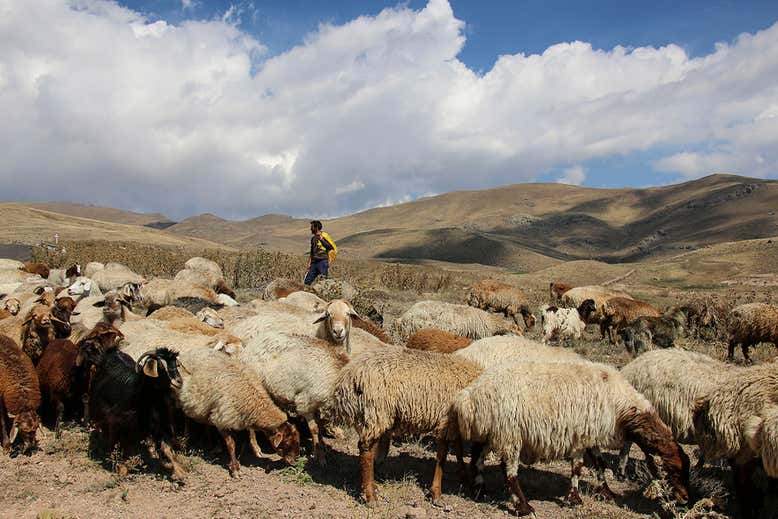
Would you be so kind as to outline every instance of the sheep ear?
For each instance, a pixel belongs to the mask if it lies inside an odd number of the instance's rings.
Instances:
[[[81,315],[80,312],[77,312],[75,311],[71,313],[71,316],[77,316]]]
[[[154,378],[158,378],[157,360],[153,358],[149,358],[144,362],[143,367],[143,373],[147,376]]]
[[[283,439],[283,433],[282,429],[280,429],[272,435],[269,439],[270,442],[274,449],[278,449]]]
[[[12,445],[14,441],[15,440],[18,433],[18,427],[14,420],[14,422],[11,428],[9,436],[9,441]]]
[[[317,324],[327,319],[328,315],[325,311],[320,317],[315,320],[312,324]]]
[[[105,300],[101,300],[103,301],[94,302],[92,306],[95,307],[105,307],[106,303]]]
[[[349,308],[348,315],[353,318],[358,319],[362,319],[360,315],[354,310],[354,308],[349,305]]]
[[[45,287],[41,286],[37,287],[32,292],[37,295],[42,295],[45,291]]]

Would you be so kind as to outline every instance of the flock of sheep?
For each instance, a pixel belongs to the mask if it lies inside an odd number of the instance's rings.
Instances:
[[[122,265],[91,263],[58,271],[41,264],[0,260],[0,427],[5,451],[34,449],[42,420],[51,423],[57,437],[66,414],[83,420],[101,434],[108,452],[118,444],[126,453],[144,441],[150,458],[157,459],[174,480],[185,480],[186,472],[177,453],[179,437],[219,431],[226,448],[230,475],[239,473],[235,434],[245,431],[254,454],[264,456],[255,434],[259,430],[276,453],[291,465],[301,455],[301,432],[310,436],[310,454],[320,464],[326,461],[325,433],[337,427],[353,429],[358,437],[361,495],[371,506],[378,499],[373,467],[387,455],[392,439],[410,435],[432,435],[437,445],[431,496],[435,504],[441,499],[444,461],[453,446],[462,476],[476,495],[483,491],[485,458],[490,452],[501,460],[512,505],[516,515],[535,514],[517,478],[520,464],[570,459],[571,481],[567,502],[580,505],[579,481],[585,464],[596,472],[598,496],[613,498],[605,477],[607,467],[623,477],[633,443],[643,452],[650,471],[666,483],[667,494],[683,504],[689,500],[690,460],[680,444],[697,444],[701,450],[700,465],[725,459],[732,464],[737,498],[744,516],[758,516],[759,488],[750,482],[757,469],[778,478],[778,369],[774,363],[738,366],[672,346],[679,334],[728,334],[730,359],[739,343],[747,362],[749,347],[765,341],[778,345],[778,308],[758,303],[726,310],[700,300],[661,311],[624,293],[600,286],[574,287],[552,282],[549,288],[550,303],[539,308],[542,343],[523,336],[538,320],[526,295],[515,287],[489,279],[471,286],[465,305],[431,301],[418,301],[386,328],[361,316],[343,298],[326,301],[293,280],[278,279],[266,286],[262,298],[239,305],[216,262],[193,257],[173,279],[146,279]],[[570,349],[546,344],[555,340],[580,339],[586,324],[599,325],[603,338],[623,344],[636,358],[621,369],[587,360]],[[608,467],[600,451],[621,448],[618,466]],[[465,441],[469,444],[470,466],[464,464]]]

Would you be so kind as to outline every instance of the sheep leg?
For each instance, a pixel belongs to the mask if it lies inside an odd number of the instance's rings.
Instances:
[[[391,432],[387,432],[379,438],[376,459],[376,463],[381,463],[387,458],[390,448],[391,444],[392,436]]]
[[[618,479],[622,480],[622,481],[626,479],[626,471],[628,463],[629,458],[629,454],[633,443],[629,441],[625,441],[621,449],[619,454],[618,469],[616,475]]]
[[[469,479],[469,473],[466,465],[464,462],[463,443],[461,437],[457,436],[454,441],[456,457],[457,461],[459,474],[461,482],[466,482],[468,486],[472,486],[472,485]]]
[[[596,496],[605,501],[613,501],[615,496],[607,485],[607,481],[605,477],[605,472],[606,466],[601,453],[597,447],[586,450],[585,457],[590,465],[594,467],[599,484],[598,488],[595,491]]]
[[[748,353],[749,348],[749,344],[745,342],[741,344],[742,353],[745,360],[746,364],[752,364],[752,361]]]
[[[251,449],[255,456],[259,459],[263,459],[264,457],[263,453],[256,439],[256,432],[252,429],[248,429],[249,442]]]
[[[90,420],[89,405],[89,398],[88,393],[83,395],[82,395],[83,415],[83,425],[88,426]]]
[[[753,517],[758,517],[758,510],[761,504],[759,492],[755,487],[751,479],[753,473],[758,464],[757,461],[752,459],[742,463],[732,460],[730,460],[735,477],[735,490],[742,518],[749,519]]]
[[[374,463],[377,451],[378,444],[377,440],[364,441],[360,439],[358,446],[360,454],[360,465],[361,479],[362,495],[367,505],[372,507],[376,502],[376,495],[377,491],[374,479]]]
[[[433,505],[438,506],[442,506],[440,500],[442,492],[442,487],[443,469],[448,453],[448,441],[443,438],[438,438],[437,443],[436,461],[431,488],[431,497]]]
[[[583,505],[583,501],[579,492],[579,482],[584,464],[583,460],[580,456],[576,456],[571,459],[571,487],[568,494],[564,500],[571,506]]]
[[[730,362],[734,360],[734,351],[737,344],[735,340],[731,338],[730,338],[728,342],[728,356],[727,358]]]
[[[317,422],[313,416],[306,417],[307,424],[311,433],[313,456],[316,461],[322,466],[326,465],[326,456],[324,450],[323,451],[324,445],[323,438]]]
[[[2,437],[2,447],[6,452],[10,452],[11,444],[6,424],[6,411],[4,403],[2,396],[0,396],[0,434]]]
[[[506,474],[506,483],[511,501],[514,507],[514,511],[517,516],[525,516],[530,515],[535,516],[534,508],[530,505],[520,486],[517,475],[518,471],[518,456],[511,456],[509,461],[503,461]]]
[[[65,409],[64,402],[58,401],[56,405],[56,409],[55,430],[55,438],[59,439],[61,436],[61,424],[64,417],[64,413]]]
[[[235,447],[235,441],[232,435],[229,431],[225,430],[221,430],[219,431],[223,438],[228,451],[229,461],[228,467],[231,477],[237,477],[240,469],[239,463],[236,457]]]
[[[483,443],[473,442],[471,445],[471,455],[469,468],[471,485],[471,492],[473,499],[478,500],[483,494],[483,488],[484,484],[483,471],[485,463],[486,450]]]
[[[160,442],[160,450],[165,458],[161,462],[166,469],[171,471],[171,480],[182,482],[185,476],[185,472],[181,466],[177,462],[175,453],[169,444],[164,440]]]

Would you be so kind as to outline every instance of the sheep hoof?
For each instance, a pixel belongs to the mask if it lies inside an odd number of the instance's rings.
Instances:
[[[577,489],[571,489],[565,498],[565,502],[570,506],[578,506],[583,504],[583,501]]]
[[[235,464],[230,464],[228,468],[231,477],[234,478],[238,478],[240,473],[240,469],[239,465]]]
[[[534,509],[529,503],[516,503],[514,510],[514,514],[519,517],[529,516],[536,517]]]
[[[443,500],[439,497],[437,498],[433,498],[431,501],[432,506],[443,509],[444,505]]]

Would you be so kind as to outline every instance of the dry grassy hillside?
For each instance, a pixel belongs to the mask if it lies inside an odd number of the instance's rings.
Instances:
[[[522,184],[486,190],[455,192],[390,207],[374,209],[325,222],[326,227],[351,257],[409,260],[421,259],[500,266],[523,272],[549,267],[561,260],[594,259],[610,262],[633,261],[670,256],[707,245],[778,234],[778,182],[727,175],[713,175],[693,182],[648,189],[597,189],[555,184]],[[170,228],[170,232],[217,241],[238,247],[263,246],[289,252],[304,251],[308,234],[307,221],[272,215],[239,222],[224,220],[212,215],[202,215],[185,220]]]
[[[163,223],[173,223],[166,215],[159,213],[141,213],[100,206],[61,202],[42,202],[25,204],[32,208],[73,216],[108,222],[132,225],[147,225]]]
[[[34,244],[53,241],[54,234],[58,233],[61,240],[98,240],[135,242],[163,246],[201,248],[218,248],[223,246],[205,240],[172,234],[137,225],[129,225],[73,216],[34,208],[24,204],[14,203],[0,203],[0,219],[7,224],[0,228],[0,243],[13,243]]]

